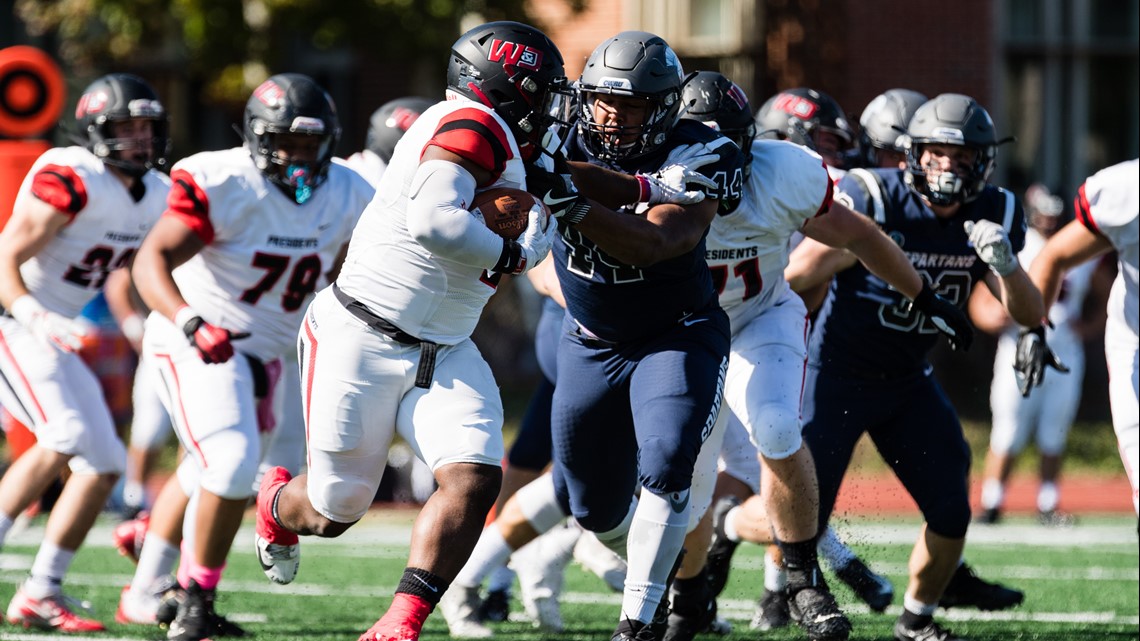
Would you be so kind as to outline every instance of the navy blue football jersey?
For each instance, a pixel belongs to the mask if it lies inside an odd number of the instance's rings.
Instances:
[[[1016,255],[1025,244],[1026,225],[1023,209],[1011,193],[989,184],[974,202],[963,204],[953,218],[941,219],[905,184],[902,169],[853,170],[840,181],[836,200],[873,218],[885,233],[901,247],[924,280],[939,294],[963,308],[974,286],[982,281],[989,269],[969,244],[963,222],[989,220],[1004,226]],[[926,368],[926,356],[940,336],[938,331],[925,315],[910,307],[909,300],[858,262],[835,276],[812,332],[809,348],[809,361],[813,366],[838,367],[851,374],[877,378],[892,378],[911,374]]]
[[[718,304],[706,260],[704,238],[689,252],[650,266],[627,265],[607,254],[574,228],[563,227],[554,247],[556,269],[568,309],[573,318],[599,338],[615,343],[652,335],[672,327],[684,317]],[[700,122],[681,119],[666,141],[657,151],[620,166],[604,163],[590,155],[574,131],[567,146],[569,159],[589,162],[628,173],[651,173],[664,166],[709,153],[717,153],[720,159],[698,169],[717,183],[717,187],[708,189],[708,198],[720,200],[722,207],[734,208],[739,200],[743,183],[744,154],[731,141]],[[648,205],[640,204],[635,207],[623,207],[618,211],[630,215],[641,215]]]

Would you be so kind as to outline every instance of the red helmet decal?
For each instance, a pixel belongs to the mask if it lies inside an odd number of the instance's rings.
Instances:
[[[506,65],[511,65],[536,71],[542,66],[542,52],[526,45],[522,45],[498,39],[492,39],[487,59],[493,62],[502,62]]]
[[[817,104],[805,98],[791,94],[781,94],[776,100],[773,106],[774,109],[790,114],[805,120],[811,119],[819,108]]]
[[[743,90],[739,86],[732,82],[730,88],[726,91],[726,95],[741,109],[745,109],[748,103],[747,98]]]
[[[78,102],[75,116],[77,120],[88,114],[93,114],[101,112],[107,107],[110,102],[109,94],[104,90],[99,90],[94,92],[82,95]]]
[[[395,128],[406,132],[419,116],[420,114],[414,110],[402,107],[398,107],[393,112],[389,118],[384,122],[388,127]]]
[[[261,102],[270,108],[276,109],[282,105],[284,101],[284,92],[273,80],[268,80],[263,83],[255,90],[253,95]]]

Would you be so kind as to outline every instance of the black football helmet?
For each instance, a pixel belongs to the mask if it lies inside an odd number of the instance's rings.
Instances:
[[[935,205],[947,205],[957,202],[970,202],[978,197],[984,189],[995,165],[998,146],[1007,140],[997,140],[994,123],[986,110],[970,97],[959,94],[942,94],[920,105],[908,125],[904,146],[906,150],[908,168],[904,175],[905,181],[912,189]],[[963,146],[977,150],[976,160],[965,176],[943,171],[939,176],[936,184],[931,184],[927,177],[926,168],[920,164],[924,145],[932,143]]]
[[[720,73],[708,71],[697,71],[688,77],[683,87],[681,118],[700,121],[716,130],[734,142],[742,151],[745,157],[744,170],[746,177],[751,171],[752,144],[756,131],[752,110],[745,92],[737,85]]]
[[[447,90],[492,108],[507,122],[521,147],[529,145],[539,146],[546,131],[554,124],[568,125],[572,114],[572,95],[560,51],[543,32],[526,24],[510,21],[484,23],[463,34],[452,47],[447,76]]]
[[[341,133],[336,108],[330,96],[311,77],[296,73],[285,73],[272,76],[255,89],[247,102],[244,115],[242,134],[246,146],[259,170],[298,204],[304,203],[325,180]],[[316,160],[311,163],[283,158],[278,154],[276,136],[285,132],[311,135],[320,137],[320,147]]]
[[[888,90],[877,96],[867,105],[860,117],[859,151],[861,163],[867,167],[875,167],[879,166],[878,150],[892,150],[899,153],[905,153],[902,139],[906,134],[907,127],[916,110],[927,101],[928,97],[916,91],[896,88]]]
[[[590,55],[577,85],[580,108],[578,129],[586,148],[596,157],[604,161],[617,162],[636,158],[652,152],[663,144],[680,116],[681,94],[685,76],[677,55],[661,37],[643,31],[624,31],[602,42]],[[649,103],[644,123],[635,127],[605,125],[594,120],[592,93],[645,99]],[[621,144],[618,140],[631,133],[638,135],[633,143]]]
[[[816,151],[820,151],[816,137],[819,132],[830,132],[839,138],[841,143],[840,153],[851,147],[854,141],[854,131],[847,120],[841,107],[831,96],[818,90],[807,88],[795,88],[782,91],[771,97],[759,108],[755,119],[759,138],[787,140]]]
[[[113,166],[134,177],[140,177],[150,169],[165,166],[171,146],[167,113],[153,88],[139,76],[123,73],[113,73],[98,78],[86,88],[77,103],[75,115],[78,131],[75,137],[76,142],[83,145],[104,163]],[[153,120],[153,137],[143,145],[148,153],[145,161],[129,153],[138,149],[141,142],[135,139],[112,137],[108,123],[132,119]]]
[[[396,144],[411,125],[421,114],[434,104],[432,100],[420,97],[405,97],[392,100],[384,104],[375,111],[370,118],[370,123],[366,138],[366,147],[387,163],[391,160]]]

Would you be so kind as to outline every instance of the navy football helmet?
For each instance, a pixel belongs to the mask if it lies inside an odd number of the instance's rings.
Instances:
[[[259,170],[299,204],[306,202],[315,190],[325,181],[341,132],[335,105],[327,92],[308,76],[296,73],[285,73],[272,76],[256,88],[247,102],[244,115],[242,133],[246,146]],[[276,136],[285,133],[305,134],[319,137],[320,145],[316,160],[310,163],[282,157],[278,153]]]
[[[392,100],[382,105],[372,114],[366,138],[366,147],[387,163],[391,160],[396,144],[411,125],[421,114],[434,104],[432,100],[420,97],[405,97]]]
[[[957,202],[971,202],[982,193],[995,165],[998,146],[1007,140],[997,140],[994,124],[987,111],[972,98],[959,94],[942,94],[919,106],[909,124],[905,143],[908,168],[904,175],[905,181],[912,189],[935,205],[947,205]],[[964,175],[941,171],[933,185],[928,179],[927,169],[920,164],[924,146],[933,143],[968,147],[977,151],[973,164]]]
[[[904,154],[903,140],[910,120],[919,107],[927,101],[927,97],[917,91],[896,88],[888,90],[877,96],[867,105],[860,117],[859,151],[862,164],[867,167],[879,167],[879,150],[888,150]]]
[[[751,144],[756,132],[756,128],[748,98],[744,91],[729,79],[720,73],[708,71],[698,71],[691,75],[684,84],[682,95],[682,118],[700,121],[717,130],[738,145],[747,157],[751,155]]]
[[[640,31],[624,31],[599,44],[589,57],[577,85],[580,107],[578,130],[587,149],[596,157],[604,161],[617,162],[638,158],[654,151],[663,144],[680,116],[682,86],[685,78],[680,61],[669,45],[659,36]],[[593,110],[594,99],[598,94],[643,99],[648,102],[644,122],[637,126],[609,125],[595,121]],[[621,142],[632,135],[633,142]]]
[[[480,25],[463,34],[452,47],[447,76],[447,90],[492,108],[507,122],[520,145],[539,145],[546,131],[555,124],[568,125],[572,114],[572,92],[565,74],[563,58],[556,46],[543,32],[526,24],[510,21],[499,21]]]
[[[139,76],[123,73],[112,73],[98,78],[85,89],[77,104],[75,115],[78,131],[75,139],[106,164],[113,166],[134,177],[142,176],[150,169],[164,167],[171,147],[167,113],[153,88]],[[138,139],[112,137],[110,123],[133,119],[145,119],[153,121],[153,138],[142,143],[147,153],[145,161],[129,152],[138,150],[140,143]]]

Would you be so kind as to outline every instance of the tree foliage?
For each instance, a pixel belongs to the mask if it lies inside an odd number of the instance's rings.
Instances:
[[[79,72],[93,74],[109,67],[173,69],[200,80],[217,99],[240,99],[269,73],[265,70],[278,68],[299,51],[328,52],[346,48],[382,59],[410,59],[445,51],[453,43],[463,17],[474,13],[486,20],[510,19],[527,21],[521,0],[259,0],[17,0],[16,13],[31,33],[51,35],[58,44],[58,52],[64,63]],[[580,11],[583,0],[570,0],[570,5]]]

